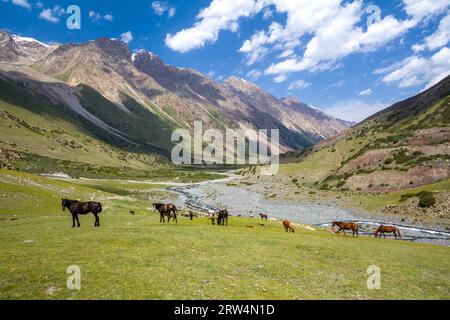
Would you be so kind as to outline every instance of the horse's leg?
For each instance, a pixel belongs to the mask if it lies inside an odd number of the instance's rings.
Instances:
[[[175,210],[173,210],[174,216],[174,220],[175,218],[176,223],[178,223],[177,219],[177,215]]]
[[[97,213],[94,213],[95,219],[95,227],[100,227],[99,217]]]
[[[73,223],[72,228],[75,228],[75,223],[76,219],[74,214],[72,214]]]
[[[78,214],[75,215],[78,227],[79,229],[80,225]]]

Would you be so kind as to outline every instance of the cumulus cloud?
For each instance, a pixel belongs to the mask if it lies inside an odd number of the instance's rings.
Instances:
[[[127,32],[121,34],[120,36],[120,40],[126,43],[127,44],[133,40],[133,35],[131,31],[127,31]]]
[[[167,2],[163,1],[153,1],[151,5],[152,8],[154,13],[160,16],[164,15],[167,11],[167,13],[170,19],[172,17],[176,14],[176,7],[172,6]]]
[[[373,90],[369,88],[360,92],[359,93],[360,96],[369,96],[373,94]]]
[[[444,46],[450,41],[450,11],[448,11],[446,15],[442,18],[436,31],[432,34],[424,39],[424,44],[417,44],[413,45],[412,49],[416,52],[422,51],[426,49],[431,50],[435,50]]]
[[[372,103],[357,99],[341,101],[330,107],[324,109],[325,112],[337,118],[342,119],[353,122],[360,122],[364,120],[375,113],[384,109],[388,107],[388,104],[378,101]]]
[[[309,83],[302,79],[295,81],[290,83],[289,87],[287,88],[290,90],[298,89],[302,89],[306,88],[310,86],[310,83]]]
[[[374,74],[380,74],[385,76],[381,80],[386,83],[396,83],[401,88],[416,87],[414,86],[425,85],[424,90],[431,87],[450,74],[450,48],[444,47],[429,58],[421,56],[414,55],[385,68],[375,70]]]
[[[289,19],[295,23],[289,23],[280,30],[274,29],[279,35],[274,36],[275,41],[271,40],[274,32],[269,30],[266,34],[266,42],[261,41],[257,46],[273,43],[279,43],[284,44],[292,42],[292,38],[297,38],[309,33],[313,36],[308,42],[301,58],[291,57],[283,61],[273,64],[265,70],[266,74],[275,74],[296,72],[305,70],[312,71],[331,69],[336,66],[338,60],[355,52],[370,52],[376,50],[402,35],[417,23],[411,19],[400,21],[392,16],[387,16],[369,25],[365,31],[361,24],[361,19],[365,12],[361,0],[341,5],[340,1],[324,1],[321,8],[317,2],[300,3],[296,9],[288,12],[288,17],[295,14],[296,19]],[[319,22],[309,22],[310,17],[320,16],[322,18],[312,19]],[[334,3],[334,7],[329,5]]]
[[[404,8],[405,12],[410,16],[417,21],[423,20],[442,13],[445,12],[450,5],[450,2],[447,0],[403,0]]]
[[[180,31],[174,34],[167,34],[165,41],[166,45],[173,50],[183,53],[195,49],[202,48],[205,44],[217,41],[220,31],[227,30],[236,31],[237,21],[243,17],[248,17],[260,11],[262,6],[259,1],[251,0],[232,1],[226,0],[213,0],[209,6],[201,10],[195,19],[197,20],[192,27]]]
[[[50,9],[51,8],[49,8],[42,10],[38,17],[49,22],[54,23],[58,23],[60,19],[59,17],[65,14],[65,10],[58,5],[57,5]]]

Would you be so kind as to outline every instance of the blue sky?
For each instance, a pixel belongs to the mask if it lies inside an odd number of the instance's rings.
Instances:
[[[22,36],[32,37],[47,43],[81,42],[101,37],[124,38],[132,50],[146,49],[157,54],[168,64],[196,69],[219,81],[233,75],[248,79],[278,97],[295,96],[334,115],[348,120],[357,121],[397,101],[415,94],[432,85],[450,73],[450,21],[449,0],[376,0],[372,1],[354,0],[250,0],[140,1],[97,1],[0,0],[0,28]],[[65,11],[69,5],[78,5],[81,10],[81,30],[69,30],[66,26],[67,15]]]

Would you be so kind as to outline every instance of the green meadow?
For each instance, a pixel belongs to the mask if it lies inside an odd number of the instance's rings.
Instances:
[[[333,235],[325,230],[310,231],[298,227],[295,234],[286,234],[278,222],[263,222],[255,219],[231,217],[228,227],[213,226],[208,218],[198,218],[193,221],[179,216],[179,223],[159,224],[159,216],[151,208],[151,201],[168,196],[161,186],[149,183],[114,180],[58,180],[12,171],[0,171],[0,299],[450,299],[450,248],[432,245],[364,237],[356,238]],[[101,215],[101,228],[95,228],[93,215],[80,217],[81,228],[71,229],[71,215],[61,210],[60,200],[62,196],[81,199],[93,198],[104,203],[104,211]],[[81,271],[81,290],[69,290],[66,285],[68,277],[67,268],[74,265],[79,266]],[[368,267],[375,265],[381,269],[381,290],[368,290]],[[137,215],[131,216],[128,210],[135,210]]]

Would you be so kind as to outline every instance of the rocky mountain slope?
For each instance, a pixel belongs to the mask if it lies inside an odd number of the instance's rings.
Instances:
[[[167,151],[171,149],[170,134],[174,128],[192,128],[194,120],[202,120],[206,128],[280,128],[282,150],[299,149],[310,146],[347,128],[351,124],[331,117],[298,101],[278,99],[248,81],[233,77],[221,83],[215,82],[194,70],[166,65],[158,56],[143,50],[132,54],[125,43],[115,40],[103,38],[80,44],[75,43],[49,46],[33,39],[20,37],[0,31],[0,79],[6,87],[15,87],[43,99],[38,101],[66,110],[65,115],[72,114],[91,134],[119,147],[125,147],[138,150],[159,149]],[[10,92],[2,92],[7,97]]]

